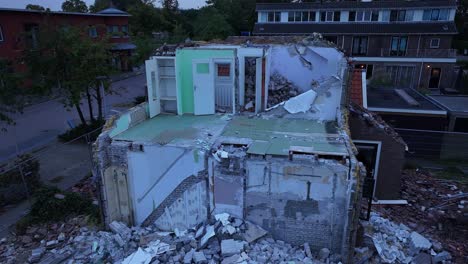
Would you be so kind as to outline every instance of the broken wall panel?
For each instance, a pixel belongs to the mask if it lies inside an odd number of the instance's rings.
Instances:
[[[199,172],[205,169],[205,165],[204,152],[194,149],[187,149],[167,146],[151,145],[145,145],[143,151],[128,152],[129,188],[129,192],[133,203],[135,223],[140,224],[146,219],[183,180],[193,175],[198,175]]]
[[[340,163],[300,162],[287,161],[278,159],[270,160],[246,160],[247,173],[246,202],[246,219],[262,226],[278,238],[293,244],[298,245],[308,242],[316,250],[325,247],[332,249],[336,252],[340,251],[342,246],[346,214],[347,197],[346,192],[348,187],[347,174],[348,168]]]

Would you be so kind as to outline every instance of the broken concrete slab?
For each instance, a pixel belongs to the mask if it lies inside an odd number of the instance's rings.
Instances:
[[[137,248],[139,249],[137,251],[133,253],[122,261],[122,264],[149,264],[153,258],[151,254],[145,251],[141,248]]]
[[[435,263],[439,263],[453,259],[450,253],[446,251],[442,251],[433,257],[433,262]]]
[[[327,248],[323,248],[320,250],[318,255],[320,260],[324,260],[328,258],[330,254],[330,250]]]
[[[109,224],[109,228],[112,229],[110,230],[116,234],[119,234],[121,238],[125,240],[131,237],[131,229],[127,227],[127,225],[121,222],[115,221],[114,221]]]
[[[222,256],[231,256],[235,254],[239,254],[244,250],[245,242],[232,239],[228,239],[226,240],[222,240],[221,243],[221,250]]]
[[[198,252],[194,252],[193,256],[193,260],[196,264],[200,264],[205,263],[207,262],[207,258],[205,256],[203,252],[197,251]]]
[[[249,222],[246,222],[247,229],[244,231],[243,238],[249,243],[251,243],[264,236],[268,233],[267,231],[262,228],[261,227]]]
[[[206,227],[206,229],[205,236],[204,234],[200,241],[200,248],[203,248],[209,240],[211,237],[215,236],[215,232],[213,224]]]
[[[418,233],[413,231],[410,236],[410,243],[413,249],[416,250],[427,250],[431,248],[432,244],[430,241]]]

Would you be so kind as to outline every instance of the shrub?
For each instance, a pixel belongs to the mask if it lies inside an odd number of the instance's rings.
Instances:
[[[99,128],[103,126],[105,122],[104,120],[100,120],[102,121],[97,121],[90,123],[92,124],[85,125],[81,124],[78,126],[69,130],[64,133],[59,135],[58,137],[60,141],[67,142],[76,139]],[[99,130],[90,134],[90,140],[93,141],[96,139],[100,132],[100,130]],[[86,142],[86,138],[84,136],[81,140],[82,142]]]

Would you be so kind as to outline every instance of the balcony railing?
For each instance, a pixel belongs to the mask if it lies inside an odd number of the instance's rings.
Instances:
[[[457,53],[455,49],[408,49],[400,51],[399,50],[385,49],[381,48],[380,55],[383,57],[412,57],[425,58],[423,57],[430,58],[456,58]]]

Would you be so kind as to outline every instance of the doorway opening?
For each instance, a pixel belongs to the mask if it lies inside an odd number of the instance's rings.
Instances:
[[[255,98],[256,92],[256,72],[257,74],[256,65],[256,59],[258,58],[252,57],[246,57],[245,60],[245,80],[244,107],[243,111],[255,112],[255,106],[256,102]]]
[[[439,68],[432,68],[429,82],[429,88],[432,89],[438,89],[439,87],[441,73],[441,69]]]

